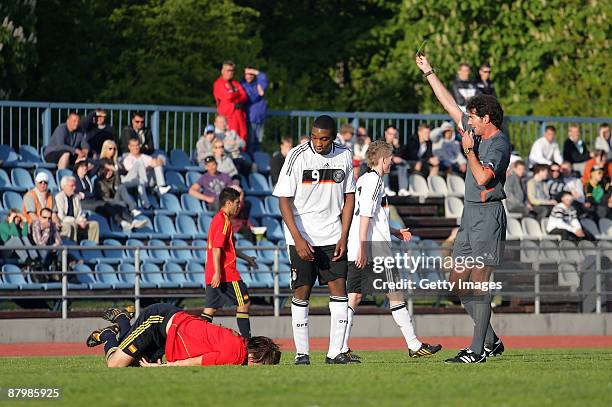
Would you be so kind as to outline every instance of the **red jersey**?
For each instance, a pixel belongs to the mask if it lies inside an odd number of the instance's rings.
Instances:
[[[210,284],[215,271],[214,266],[212,248],[221,248],[221,277],[220,282],[226,282],[239,281],[241,277],[236,268],[236,258],[231,221],[225,212],[219,211],[212,219],[209,229],[207,251],[207,256],[205,268],[205,284],[208,285]]]
[[[247,349],[244,339],[236,332],[228,328],[218,326],[182,311],[181,311],[174,314],[173,319],[166,338],[165,353],[167,361],[172,362],[202,356],[202,365],[243,365],[247,356]]]
[[[236,131],[241,138],[246,141],[247,133],[246,114],[243,108],[244,104],[248,101],[248,95],[240,83],[234,80],[226,81],[220,76],[214,83],[213,88],[213,94],[217,107],[218,114],[222,115],[226,117],[229,129]]]

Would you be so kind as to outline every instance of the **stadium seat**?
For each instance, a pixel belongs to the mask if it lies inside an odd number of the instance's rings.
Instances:
[[[191,236],[185,233],[179,233],[176,229],[173,221],[168,216],[162,215],[157,215],[154,219],[155,231],[159,234],[165,234],[168,238],[189,239]],[[155,238],[161,238],[160,236]]]
[[[448,188],[445,180],[441,176],[437,175],[430,175],[427,179],[429,190],[433,193],[444,196],[448,196],[449,194]]]
[[[576,243],[567,240],[563,240],[559,242],[559,247],[562,261],[565,262],[571,263],[576,265],[582,263],[584,260],[584,256],[581,250],[578,250]]]
[[[161,196],[160,203],[161,208],[171,211],[173,217],[181,213],[187,215],[194,216],[198,214],[197,212],[183,209],[179,200],[174,194],[168,193]]]
[[[167,281],[162,274],[158,265],[150,262],[144,262],[142,269],[142,282],[141,286],[144,288],[175,288],[176,284],[172,282]]]
[[[540,247],[540,253],[538,257],[537,261],[544,264],[555,264],[559,263],[561,259],[561,255],[558,249],[558,245],[554,241],[548,240],[544,240],[539,243]]]
[[[236,265],[237,270],[240,274],[243,281],[249,288],[266,288],[266,284],[257,280],[253,277],[249,268],[245,262],[239,261]]]
[[[273,195],[265,197],[264,202],[266,208],[266,212],[271,216],[281,219],[282,217],[280,210],[279,203],[279,198]]]
[[[35,283],[31,282],[30,278],[23,273],[19,266],[12,264],[6,264],[2,266],[2,276],[3,284],[0,288],[5,289],[34,290],[38,290],[46,288],[42,283]]]
[[[19,152],[24,162],[30,163],[34,164],[34,167],[39,168],[56,169],[57,165],[53,163],[48,163],[44,162],[42,158],[38,152],[33,146],[27,145],[23,145],[19,147]]]
[[[61,179],[65,176],[74,176],[73,172],[69,169],[58,169],[56,173],[55,180],[57,185],[61,185]]]
[[[176,263],[169,262],[165,264],[163,270],[165,276],[168,281],[172,282],[181,288],[199,288],[200,284],[188,278],[184,271],[182,266]]]
[[[205,212],[205,208],[202,206],[202,202],[196,198],[186,193],[181,195],[181,206],[185,214],[189,214],[198,215]]]
[[[261,217],[268,216],[262,200],[255,196],[246,196],[245,199],[250,205],[249,217],[254,217],[252,218],[260,219]]]
[[[19,193],[11,191],[6,191],[3,195],[3,204],[4,208],[8,210],[12,208],[16,209],[21,212],[22,206],[22,197]]]
[[[99,282],[109,285],[113,289],[128,289],[132,287],[132,285],[124,281],[120,280],[118,276],[114,266],[109,264],[102,263],[95,265],[95,273]]]
[[[192,251],[192,255],[195,260],[205,262],[206,260],[207,251],[205,250],[199,250],[193,249]],[[207,247],[207,242],[204,240],[195,240],[192,242],[192,246],[196,247],[200,247],[204,249],[208,248]]]
[[[107,257],[103,254],[101,250],[97,249],[90,249],[84,250],[84,249],[79,251],[82,258],[86,263],[91,264],[97,264],[101,263],[112,264],[118,264],[122,261],[113,257]],[[83,240],[80,242],[80,246],[87,247],[91,247],[98,246],[96,242],[89,240]]]
[[[27,191],[27,188],[13,185],[8,175],[4,169],[0,169],[0,191],[6,191],[23,192]]]
[[[129,288],[134,287],[135,276],[135,265],[131,263],[125,262],[119,265],[118,271],[118,275],[121,281],[128,284]]]
[[[527,217],[521,218],[521,223],[523,231],[524,238],[532,240],[558,240],[558,236],[554,236],[548,235],[542,232],[541,226],[539,222],[533,218]]]
[[[19,166],[20,158],[18,154],[13,150],[13,148],[7,145],[0,145],[0,163],[1,161],[4,168],[14,168]]]
[[[262,265],[260,264],[257,270],[252,270],[251,275],[253,276],[255,281],[259,282],[260,285],[267,288],[272,288],[274,285],[274,281],[273,274],[270,269],[266,264]]]
[[[147,220],[147,224],[136,232],[130,232],[130,237],[138,239],[159,239],[166,240],[171,238],[171,230],[164,229],[160,229],[154,230],[152,226],[151,222],[149,218],[141,215],[136,218],[139,219],[143,219]],[[171,220],[164,215],[159,215],[155,216],[163,216],[167,218],[172,226],[172,229],[174,229],[174,225],[173,225]],[[176,237],[173,234],[172,237]]]
[[[600,219],[599,220],[599,229],[601,233],[601,235],[607,239],[612,239],[612,220],[606,218],[602,218]]]
[[[34,180],[36,176],[36,175],[42,172],[46,173],[48,175],[49,179],[48,189],[54,194],[58,192],[60,188],[58,184],[57,184],[54,176],[49,169],[43,168],[39,168],[35,170],[34,175]]]
[[[211,216],[205,214],[201,214],[198,219],[198,225],[201,233],[208,235],[210,224],[212,220]]]
[[[558,283],[559,287],[569,287],[572,292],[576,290],[580,285],[580,276],[575,265],[567,263],[563,263],[559,265],[558,279]]]
[[[266,234],[267,239],[273,242],[277,242],[282,239],[284,239],[284,234],[283,229],[280,223],[277,219],[270,217],[265,217],[261,219],[261,225],[267,227]]]
[[[87,288],[91,290],[100,289],[109,289],[113,287],[110,284],[98,282],[95,278],[93,272],[89,266],[85,264],[77,264],[74,268],[75,276],[78,283],[69,283],[68,286],[69,289],[82,289]]]
[[[274,250],[261,250],[257,252],[257,261],[269,265],[274,265]],[[267,240],[262,240],[258,242],[257,246],[264,247],[276,247],[273,243]],[[279,262],[280,260],[280,254],[279,256]]]
[[[236,241],[236,248],[240,248],[241,252],[245,254],[246,255],[253,257],[258,257],[258,252],[254,249],[242,249],[245,247],[251,247],[255,246],[254,244],[249,241],[244,239],[241,239]]]
[[[289,288],[291,283],[291,267],[289,263],[285,262],[281,262],[280,264],[279,262],[279,286],[282,288]]]
[[[428,239],[423,239],[419,244],[421,251],[425,256],[434,257],[437,259],[441,259],[444,257],[440,246],[436,241]],[[431,266],[426,267],[421,271],[426,273],[424,277],[431,281],[444,281],[444,275],[442,270],[438,267],[438,263],[434,262],[435,263]]]
[[[148,249],[149,254],[152,258],[156,259],[156,263],[172,262],[183,263],[187,263],[183,260],[171,256],[169,249],[159,248],[161,249]],[[168,246],[162,241],[157,239],[153,239],[148,242],[148,247],[164,247]]]
[[[455,218],[459,220],[461,218],[463,210],[463,203],[461,199],[455,196],[447,196],[444,201],[445,207],[445,218]]]
[[[140,261],[141,265],[147,262],[155,263],[160,264],[164,262],[164,260],[161,260],[151,255],[147,250],[143,248],[144,249],[140,249]],[[126,246],[134,247],[135,246],[146,246],[143,242],[137,239],[128,239],[126,242]],[[132,263],[135,262],[135,256],[136,250],[135,249],[131,250],[125,250],[128,257],[126,260],[130,260]]]
[[[170,153],[170,164],[166,166],[169,169],[176,171],[196,171],[203,172],[203,167],[199,166],[193,164],[186,153],[180,149],[173,149]]]
[[[34,183],[31,175],[26,169],[20,168],[14,168],[11,172],[11,179],[12,185],[22,188],[26,188],[26,190],[30,190],[34,188]]]
[[[266,175],[270,172],[270,156],[268,153],[261,151],[257,151],[253,153],[254,160],[257,167],[257,172]]]
[[[201,287],[205,287],[204,272],[204,265],[196,261],[190,261],[187,265],[187,277],[193,282],[197,283]]]
[[[185,250],[171,249],[170,251],[173,258],[176,259],[180,259],[181,261],[188,262],[195,259],[193,255],[192,256],[191,250]],[[190,246],[186,241],[177,239],[175,239],[170,242],[170,246],[180,247],[183,246]]]
[[[127,234],[121,231],[113,231],[107,221],[106,218],[96,213],[91,213],[88,217],[89,220],[96,221],[99,225],[100,237],[104,239],[108,238],[117,239],[125,239],[127,236]]]
[[[523,231],[519,220],[512,218],[507,218],[507,222],[506,239],[509,240],[523,240]]]
[[[192,217],[185,215],[178,215],[175,220],[176,230],[182,235],[188,235],[192,239],[206,239],[207,235],[198,231],[196,224]]]
[[[183,177],[179,172],[175,171],[166,171],[165,175],[166,183],[167,185],[171,186],[171,191],[175,193],[181,193],[186,192],[188,188]]]
[[[427,182],[423,176],[419,174],[412,174],[409,178],[409,191],[412,196],[416,196],[422,199],[432,195],[428,187]]]
[[[264,196],[271,195],[272,192],[270,188],[267,180],[265,176],[261,174],[257,173],[250,173],[248,180],[248,188],[244,187],[246,194],[249,195]]]
[[[110,259],[115,259],[119,265],[123,261],[124,257],[123,250],[117,249],[111,249],[103,251],[105,258]],[[105,239],[103,243],[104,246],[121,246],[120,242],[114,239]]]
[[[189,187],[197,182],[202,175],[203,174],[193,171],[189,171],[186,173],[186,177],[185,177],[188,188]]]
[[[532,265],[537,263],[539,256],[539,249],[538,244],[533,241],[529,240],[522,240],[521,242],[520,261],[523,263],[531,263]]]
[[[600,233],[599,229],[596,223],[592,219],[586,218],[582,218],[580,222],[583,228],[589,232],[598,240],[606,239],[606,236]]]
[[[449,195],[451,196],[464,197],[465,185],[464,179],[457,175],[449,174],[446,179]]]

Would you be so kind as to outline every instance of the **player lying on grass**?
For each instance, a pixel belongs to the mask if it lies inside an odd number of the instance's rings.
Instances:
[[[374,278],[382,278],[389,282],[393,281],[396,270],[389,270],[384,274],[374,274],[372,261],[368,257],[373,254],[379,255],[385,252],[391,256],[391,234],[403,240],[410,240],[408,229],[395,229],[389,227],[389,211],[383,176],[389,173],[391,168],[393,147],[383,140],[378,140],[370,144],[366,154],[369,171],[358,179],[356,186],[355,208],[348,237],[348,266],[347,289],[349,299],[348,322],[342,352],[347,352],[354,358],[359,358],[347,347],[353,322],[354,313],[362,297],[362,292],[374,293]],[[393,317],[401,331],[409,349],[409,356],[414,358],[430,356],[441,350],[441,346],[421,343],[415,334],[410,315],[407,309],[403,294],[398,291],[386,291]]]
[[[211,323],[218,308],[223,308],[224,303],[230,303],[236,306],[236,314],[237,324],[241,335],[245,338],[250,338],[251,332],[249,314],[249,295],[246,285],[242,280],[236,264],[237,258],[243,259],[253,268],[257,268],[256,260],[235,248],[235,243],[230,219],[240,211],[241,193],[233,187],[229,187],[222,190],[219,196],[219,211],[213,218],[209,228],[207,252],[207,259],[205,267],[205,281],[206,285],[205,298],[206,305],[200,317]]]
[[[92,332],[87,340],[87,346],[92,347],[104,344],[104,350],[108,367],[126,367],[138,364],[145,367],[170,366],[238,365],[270,365],[279,363],[281,355],[279,348],[270,338],[260,336],[245,339],[231,329],[218,326],[189,314],[170,304],[154,304],[144,309],[137,319],[130,326],[128,313],[113,308],[105,313],[104,318],[113,321],[113,325]],[[165,353],[167,363],[162,364],[161,357]]]

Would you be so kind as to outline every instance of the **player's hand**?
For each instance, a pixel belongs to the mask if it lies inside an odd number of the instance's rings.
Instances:
[[[360,245],[359,249],[358,250],[355,262],[355,265],[358,269],[362,269],[367,263],[367,251]]]
[[[409,232],[409,228],[402,228],[404,229],[394,230],[394,235],[398,238],[404,241],[410,241],[412,236],[410,230]]]
[[[468,148],[473,148],[474,146],[474,142],[473,133],[470,129],[470,131],[465,131],[461,140],[462,147],[465,149]]]
[[[139,363],[141,367],[159,367],[164,366],[162,363],[161,359],[158,359],[157,362],[152,363],[147,361],[144,357],[140,359]]]
[[[427,57],[421,54],[416,56],[416,64],[419,69],[424,73],[429,71],[432,70],[431,66],[427,59]]]
[[[576,234],[576,236],[581,238],[585,237],[585,234],[583,230],[582,229],[578,229],[580,230],[577,230],[575,234]]]
[[[334,257],[332,257],[331,261],[336,261],[342,258],[346,252],[346,239],[341,238],[337,243],[334,252]]]
[[[308,261],[314,261],[314,250],[308,242],[302,238],[295,241],[295,247],[299,257],[303,260]]]
[[[256,270],[258,269],[258,265],[256,261],[255,257],[248,257],[248,258],[247,262],[249,267]]]
[[[215,273],[212,278],[211,281],[211,287],[215,288],[219,287],[220,283],[220,279],[221,277],[220,273]]]

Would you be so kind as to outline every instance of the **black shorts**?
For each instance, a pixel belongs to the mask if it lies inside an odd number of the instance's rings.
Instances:
[[[307,285],[313,287],[318,277],[319,284],[324,285],[331,281],[341,278],[347,279],[347,262],[346,255],[337,261],[330,260],[334,257],[335,245],[329,245],[327,246],[314,246],[314,261],[306,261],[301,259],[296,250],[295,246],[289,246],[289,257],[291,265],[291,288],[295,289],[301,286]]]
[[[356,293],[365,295],[386,294],[400,290],[389,284],[392,283],[396,284],[402,282],[402,277],[396,268],[386,268],[385,266],[383,271],[374,272],[374,263],[368,261],[364,268],[360,269],[355,266],[355,262],[348,262],[347,289],[347,293]]]
[[[216,289],[207,284],[205,292],[205,306],[208,308],[216,308],[214,309],[222,308],[227,303],[237,306],[241,306],[249,302],[249,296],[247,286],[242,280],[237,280],[239,281],[225,282],[221,283]]]
[[[44,156],[46,162],[50,163],[54,163],[57,164],[62,155],[66,153],[70,153],[70,165],[73,166],[76,160],[76,154],[74,154],[67,150],[60,150],[58,151],[50,152]]]
[[[130,330],[123,339],[119,345],[119,349],[136,359],[144,355],[151,357],[152,355],[159,354],[159,350],[165,348],[166,334],[166,325],[168,320],[177,312],[181,311],[181,309],[172,305],[160,303],[151,305],[143,310],[133,324]]]

